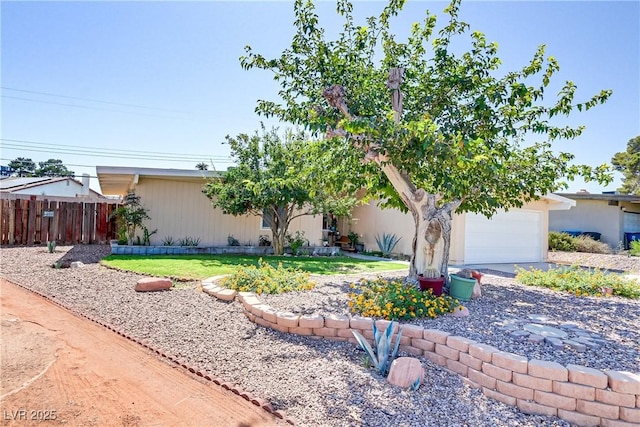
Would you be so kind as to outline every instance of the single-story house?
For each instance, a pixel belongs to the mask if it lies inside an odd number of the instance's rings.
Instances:
[[[626,238],[631,234],[640,234],[640,195],[627,195],[612,193],[593,194],[584,190],[574,193],[558,193],[557,195],[573,200],[576,204],[574,208],[564,211],[554,211],[549,213],[549,231],[565,231],[573,233],[599,233],[601,241],[615,248],[628,243]]]
[[[108,195],[124,195],[133,189],[151,218],[145,222],[148,229],[158,231],[151,238],[151,244],[160,244],[164,238],[171,237],[175,240],[187,237],[200,238],[200,245],[209,246],[226,245],[228,236],[232,236],[244,244],[250,243],[257,244],[261,235],[272,236],[262,218],[250,215],[237,217],[223,214],[221,210],[212,208],[210,200],[201,192],[206,180],[220,175],[212,171],[96,166],[102,193]],[[490,219],[474,214],[454,214],[450,258],[452,264],[519,262],[537,262],[546,260],[548,246],[549,212],[560,209],[570,209],[576,202],[563,197],[551,194],[526,204],[522,208],[499,212]],[[412,216],[393,209],[381,209],[374,203],[354,208],[352,220],[340,219],[337,226],[338,231],[345,236],[350,230],[358,233],[366,249],[377,250],[376,235],[394,233],[401,239],[394,252],[410,255],[414,229]],[[291,225],[290,232],[303,231],[310,244],[321,246],[326,240],[330,221],[320,216],[300,216]]]
[[[22,195],[49,196],[60,197],[81,197],[102,198],[103,196],[90,188],[89,179],[89,174],[84,174],[81,182],[72,177],[4,177],[0,179],[0,194],[5,195],[9,194]]]

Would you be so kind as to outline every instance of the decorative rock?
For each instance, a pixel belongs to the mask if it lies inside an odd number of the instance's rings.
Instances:
[[[577,325],[574,323],[563,323],[559,325],[560,328],[565,329],[574,330],[579,329],[578,325]]]
[[[424,369],[418,359],[407,357],[401,357],[396,359],[392,362],[387,380],[390,384],[398,386],[398,387],[407,388],[413,385],[418,378],[420,378],[420,385],[424,380]]]
[[[561,350],[565,347],[561,339],[552,337],[545,337],[545,342],[550,345],[555,349],[557,350]]]
[[[528,338],[528,341],[532,343],[538,344],[542,343],[545,339],[545,337],[540,335],[535,334],[531,334]]]
[[[151,277],[138,280],[134,291],[141,292],[158,291],[167,290],[172,287],[172,282],[170,279],[162,278],[156,278]]]
[[[75,261],[70,263],[70,268],[81,268],[85,267],[85,264],[80,261]]]
[[[526,316],[531,320],[531,321],[540,323],[544,323],[550,320],[547,316],[535,314],[531,315]]]
[[[569,346],[578,352],[582,352],[586,351],[586,345],[572,340],[565,340],[564,343],[565,344]]]
[[[523,328],[528,331],[535,334],[541,335],[545,337],[560,338],[562,339],[568,336],[567,332],[557,328],[535,324],[526,324]]]
[[[581,337],[577,337],[579,338],[574,338],[573,341],[583,344],[587,347],[591,349],[596,349],[600,347],[600,344],[597,343],[589,339]]]
[[[476,298],[480,298],[482,294],[481,289],[481,287],[479,281],[477,280],[472,292],[472,299]]]
[[[451,314],[452,316],[457,317],[468,317],[470,314],[469,310],[465,307],[459,307],[455,309],[454,310]]]
[[[509,336],[513,338],[518,340],[523,341],[528,338],[530,334],[529,332],[517,330],[517,331],[510,332]]]

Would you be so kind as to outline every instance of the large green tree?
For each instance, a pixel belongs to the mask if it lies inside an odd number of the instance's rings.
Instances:
[[[447,274],[452,212],[472,211],[490,216],[501,208],[516,207],[562,187],[559,178],[583,175],[585,180],[609,180],[606,166],[571,165],[572,153],[554,153],[551,144],[554,140],[576,138],[583,129],[564,126],[561,119],[576,110],[585,110],[606,101],[611,91],[604,91],[583,102],[575,102],[576,85],[568,80],[553,101],[543,101],[552,76],[560,69],[554,57],[545,57],[545,46],[540,46],[528,64],[518,70],[501,72],[497,43],[489,43],[480,31],[469,32],[469,25],[458,20],[459,0],[454,0],[445,10],[449,21],[436,32],[436,16],[427,11],[424,20],[413,24],[407,40],[401,43],[391,31],[390,22],[402,9],[404,0],[391,0],[377,17],[371,17],[358,26],[354,21],[352,4],[346,0],[337,0],[337,13],[344,21],[343,31],[333,40],[326,40],[312,1],[296,0],[294,6],[296,32],[290,46],[277,58],[269,59],[247,47],[240,64],[246,69],[257,68],[271,71],[280,85],[280,101],[259,100],[256,111],[342,140],[382,172],[370,179],[370,189],[388,205],[411,211],[415,224],[410,275],[413,279],[428,267],[434,267]],[[459,54],[455,53],[465,42],[469,51]]]
[[[300,216],[333,213],[340,216],[349,214],[356,201],[353,195],[362,182],[358,177],[358,159],[347,149],[329,146],[334,142],[321,140],[311,141],[301,132],[286,131],[282,137],[275,128],[269,131],[263,130],[252,135],[241,134],[236,137],[226,136],[236,166],[228,168],[221,178],[213,178],[204,186],[203,191],[212,202],[213,207],[220,208],[225,214],[240,215],[250,214],[261,216],[266,213],[272,234],[272,243],[275,254],[283,254],[286,238],[291,221]],[[339,156],[340,162],[336,161],[334,156]]]
[[[11,168],[18,177],[29,177],[34,175],[36,169],[36,165],[31,158],[18,157],[8,163],[8,167]]]
[[[612,164],[616,170],[623,174],[623,185],[617,190],[621,193],[625,194],[640,195],[640,136],[636,136],[628,141],[626,151],[616,153],[612,159]]]
[[[70,170],[63,164],[62,160],[58,159],[50,159],[44,162],[38,162],[39,167],[34,171],[34,176],[41,177],[59,177],[74,176],[74,172]]]

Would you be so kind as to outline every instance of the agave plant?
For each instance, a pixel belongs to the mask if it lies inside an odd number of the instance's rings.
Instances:
[[[399,329],[392,352],[391,350],[393,335],[393,330],[396,323],[391,321],[384,332],[377,328],[375,322],[373,322],[374,347],[371,346],[366,338],[361,334],[353,329],[352,332],[362,349],[366,352],[369,359],[376,370],[382,375],[386,377],[390,368],[392,362],[396,358],[402,334],[402,327]]]
[[[396,234],[392,233],[391,234],[387,233],[383,233],[382,237],[376,234],[375,239],[378,246],[384,257],[388,257],[401,239]]]

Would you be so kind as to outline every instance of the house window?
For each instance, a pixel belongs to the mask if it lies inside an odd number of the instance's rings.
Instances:
[[[262,217],[262,221],[261,228],[266,229],[271,229],[271,226],[273,222],[273,210],[270,208],[264,208],[263,210]],[[284,215],[284,207],[280,207],[279,210],[279,216],[282,218]]]

